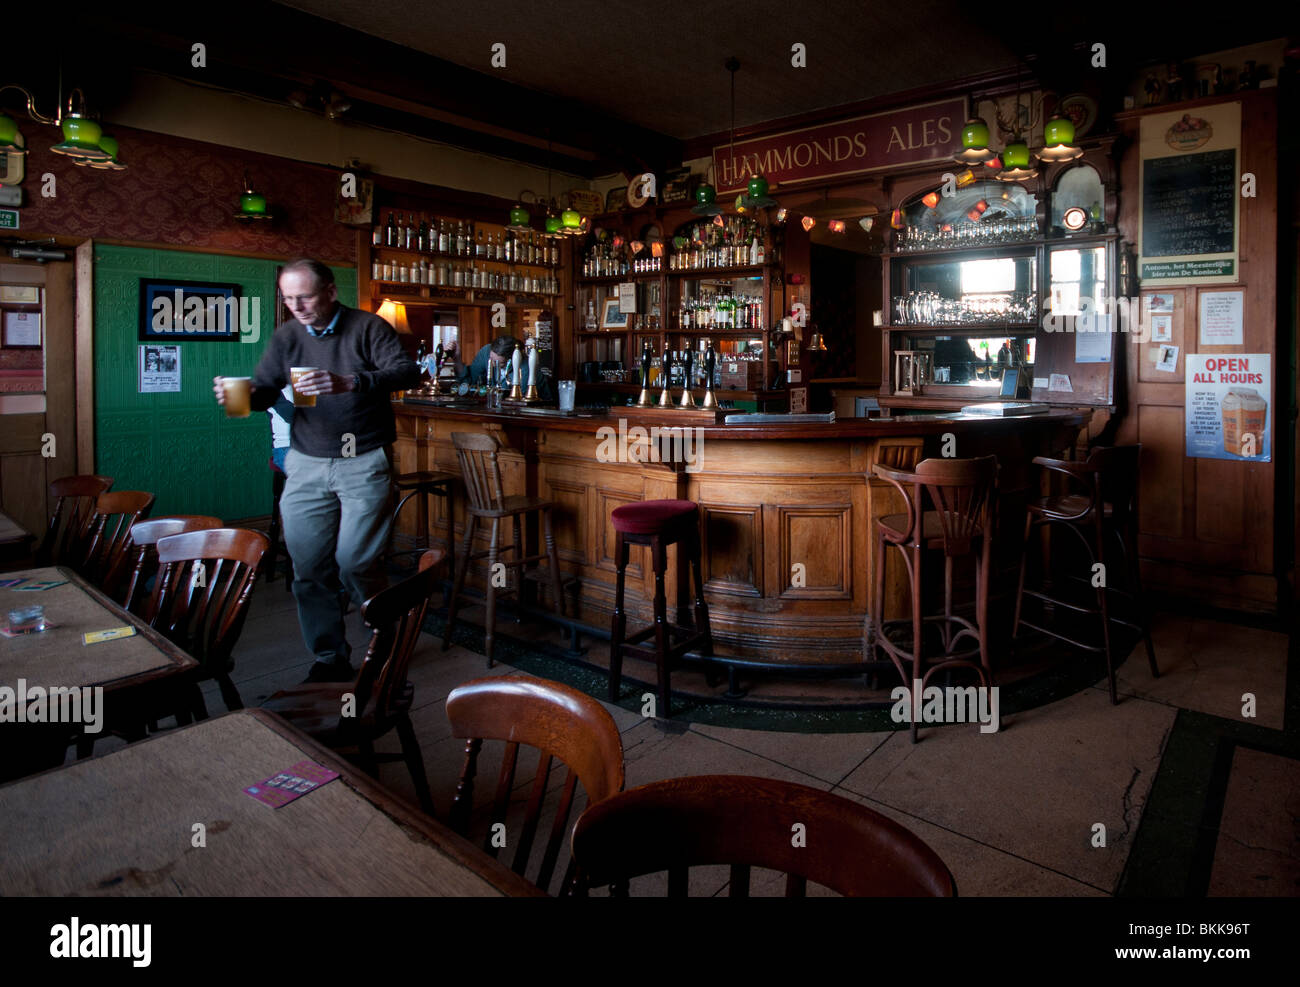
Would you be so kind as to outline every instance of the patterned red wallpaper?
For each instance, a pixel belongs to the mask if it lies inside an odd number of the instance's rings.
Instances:
[[[356,229],[334,221],[334,203],[338,188],[338,174],[290,160],[149,132],[115,127],[112,132],[120,142],[119,158],[129,169],[118,173],[78,167],[65,157],[48,151],[61,136],[57,128],[19,121],[29,149],[19,233],[84,236],[277,255],[310,255],[326,261],[356,263]],[[235,220],[245,169],[255,188],[267,197],[275,219],[268,223],[243,223]],[[41,197],[42,174],[49,172],[57,178],[54,198]]]

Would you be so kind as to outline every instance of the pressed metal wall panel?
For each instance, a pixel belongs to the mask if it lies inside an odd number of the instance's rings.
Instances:
[[[212,377],[251,375],[274,329],[276,261],[242,257],[96,244],[94,311],[96,472],[115,477],[114,490],[143,489],[156,494],[153,516],[176,514],[211,514],[229,521],[270,514],[270,432],[267,414],[258,412],[243,420],[226,419],[212,397]],[[259,339],[250,343],[181,341],[181,392],[156,394],[139,394],[138,365],[139,278],[154,277],[237,284],[245,297],[260,299]],[[334,267],[341,303],[356,304],[355,270]]]

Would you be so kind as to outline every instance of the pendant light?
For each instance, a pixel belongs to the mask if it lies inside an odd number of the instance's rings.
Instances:
[[[50,151],[70,159],[76,164],[101,170],[122,171],[128,167],[117,160],[118,144],[115,139],[104,134],[101,125],[86,114],[86,99],[80,88],[74,88],[69,95],[66,105],[66,112],[62,112],[62,80],[60,71],[58,113],[54,118],[45,117],[36,110],[34,97],[26,88],[15,84],[0,84],[0,91],[13,89],[25,97],[27,112],[35,122],[60,128],[64,139],[50,147]],[[26,144],[18,130],[17,122],[6,114],[0,113],[0,155],[22,156],[27,154]]]
[[[60,125],[64,139],[50,148],[51,152],[68,157],[79,163],[105,162],[113,157],[98,145],[104,133],[100,124],[85,115],[85,98],[79,89],[74,89],[68,99],[68,111],[61,120]],[[80,113],[72,110],[74,97],[80,97]]]
[[[234,218],[242,222],[257,221],[268,221],[273,218],[268,209],[267,201],[265,196],[255,191],[249,180],[247,172],[244,173],[244,192],[240,198],[240,207]]]
[[[1020,80],[1019,65],[1017,65],[1017,77],[1015,123],[1017,129],[1011,142],[1006,145],[1000,155],[1003,167],[998,171],[995,177],[1002,181],[1023,181],[1037,176],[1037,170],[1031,165],[1029,148],[1020,129]]]
[[[1083,149],[1073,144],[1075,137],[1075,127],[1072,121],[1058,113],[1044,125],[1044,146],[1034,153],[1040,160],[1048,162],[1068,162],[1083,156]]]
[[[987,123],[981,116],[968,119],[961,133],[962,150],[953,156],[955,160],[964,164],[981,164],[995,158],[997,153],[990,148],[990,131]]]

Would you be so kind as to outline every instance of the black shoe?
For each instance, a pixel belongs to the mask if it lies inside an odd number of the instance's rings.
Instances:
[[[355,680],[357,673],[348,662],[322,662],[318,661],[313,663],[307,677],[303,680],[302,684],[347,682]]]

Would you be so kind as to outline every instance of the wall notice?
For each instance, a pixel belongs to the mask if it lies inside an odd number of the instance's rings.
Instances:
[[[1239,291],[1223,292],[1203,292],[1200,297],[1200,327],[1199,340],[1201,345],[1243,345],[1243,306],[1244,292]]]
[[[1267,354],[1213,355],[1189,353],[1186,357],[1185,399],[1186,427],[1186,453],[1189,457],[1271,462],[1270,426],[1271,416],[1268,399],[1271,394],[1271,356]]]
[[[179,392],[181,388],[181,347],[177,345],[150,346],[142,345],[138,347],[139,353],[139,393],[158,393]]]

